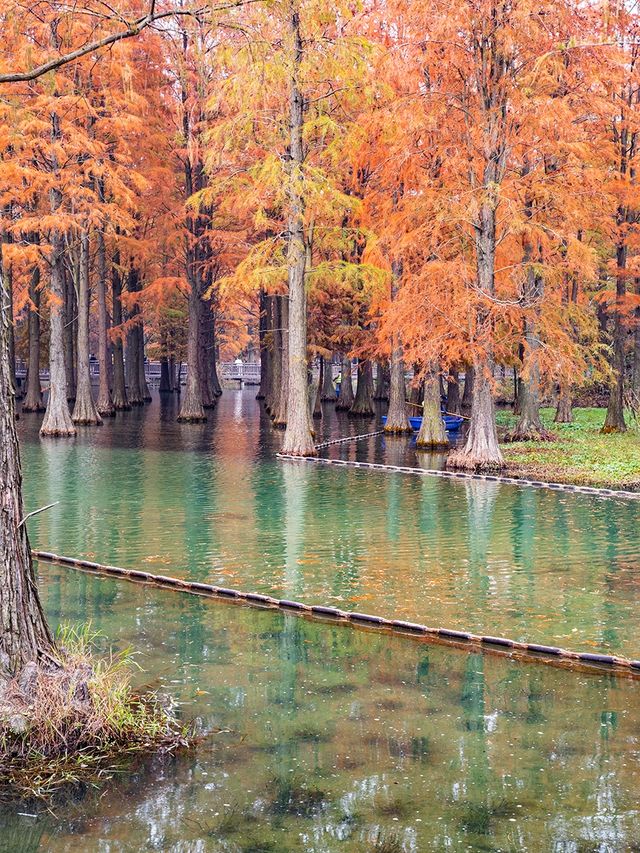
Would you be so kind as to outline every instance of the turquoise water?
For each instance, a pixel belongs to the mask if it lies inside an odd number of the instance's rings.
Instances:
[[[54,622],[91,621],[117,649],[131,644],[141,651],[139,683],[172,694],[185,717],[195,718],[211,736],[190,756],[146,762],[99,793],[50,815],[30,817],[13,810],[0,816],[0,850],[104,851],[165,850],[175,853],[274,851],[537,851],[627,851],[640,845],[637,802],[640,717],[639,682],[575,673],[430,645],[100,578],[43,564],[38,570],[47,611]],[[637,656],[637,504],[502,486],[370,473],[273,460],[281,435],[272,432],[249,392],[227,392],[207,425],[191,427],[175,425],[171,409],[154,404],[67,442],[39,441],[36,420],[21,419],[28,510],[58,499],[58,507],[32,519],[31,535],[38,547],[125,565],[359,609],[587,648],[611,648]],[[408,443],[371,439],[332,451],[370,459],[415,459]],[[328,417],[322,429],[328,437],[355,427]]]

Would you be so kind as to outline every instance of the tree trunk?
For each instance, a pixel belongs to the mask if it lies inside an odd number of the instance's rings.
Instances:
[[[29,348],[26,395],[21,409],[26,412],[42,412],[45,408],[43,404],[39,371],[40,371],[40,306],[41,302],[40,281],[40,268],[36,265],[32,272],[29,288],[30,305],[28,311],[28,322]]]
[[[321,400],[324,402],[335,402],[337,398],[336,391],[333,383],[332,370],[332,358],[323,358],[323,381],[321,395]]]
[[[67,378],[65,363],[65,294],[64,258],[65,244],[63,235],[54,230],[50,236],[51,250],[50,259],[51,281],[49,358],[50,378],[49,392],[46,411],[40,431],[42,436],[73,436],[77,433],[71,418],[68,401]],[[50,190],[50,213],[55,216],[62,203],[62,195],[59,189],[55,187]],[[58,115],[52,113],[52,139],[57,140],[60,136]],[[53,168],[57,171],[57,163],[53,154]]]
[[[170,377],[170,371],[169,362],[166,355],[162,355],[160,359],[161,370],[160,371],[160,375],[159,394],[165,394],[172,392]]]
[[[23,396],[19,387],[16,376],[15,339],[15,327],[13,297],[13,275],[11,265],[6,272],[6,285],[9,298],[8,308],[9,324],[9,355],[10,375],[14,392],[16,399]]]
[[[102,420],[96,409],[92,396],[89,355],[89,257],[89,235],[87,231],[83,231],[80,235],[80,262],[78,288],[78,318],[77,357],[77,384],[76,399],[72,419],[74,423],[84,425],[102,425]]]
[[[440,407],[440,385],[438,372],[436,366],[431,365],[425,377],[424,384],[424,394],[422,422],[417,438],[417,447],[423,449],[433,449],[448,448],[449,444]]]
[[[26,526],[23,522],[25,515],[22,497],[22,477],[15,421],[15,404],[9,353],[9,294],[2,270],[2,258],[0,253],[0,625],[0,665],[14,676],[29,662],[38,660],[53,652],[53,640],[40,603]]]
[[[313,419],[322,419],[323,415],[321,401],[322,403],[322,391],[324,383],[325,363],[324,359],[320,357],[319,370],[319,380],[315,390],[313,412]]]
[[[392,347],[390,365],[389,407],[384,432],[390,434],[412,433],[412,429],[408,419],[408,413],[406,401],[405,376],[405,369],[401,342],[399,336],[395,335],[392,341]],[[379,374],[383,371],[382,365],[379,361],[378,366]]]
[[[313,439],[313,433],[309,409],[307,375],[307,298],[305,281],[306,253],[304,226],[304,175],[302,170],[304,158],[303,143],[304,99],[299,82],[300,70],[303,59],[303,45],[301,33],[298,0],[291,0],[290,28],[292,59],[290,83],[290,145],[288,167],[288,229],[287,262],[289,298],[288,349],[288,383],[286,428],[283,445],[283,453],[300,456],[313,456],[317,454]]]
[[[128,401],[131,406],[139,406],[144,405],[144,394],[140,379],[140,342],[139,337],[141,328],[137,320],[140,315],[140,308],[135,302],[129,312],[129,318],[131,322],[126,338],[126,357],[125,361],[127,384]],[[140,291],[139,280],[139,271],[131,260],[127,278],[127,291],[134,294]]]
[[[282,382],[282,323],[279,296],[271,296],[272,308],[272,322],[271,367],[271,381],[267,391],[267,396],[265,402],[267,411],[269,412],[273,419],[278,408]]]
[[[446,406],[448,414],[459,415],[461,411],[461,402],[460,387],[458,379],[459,373],[458,367],[454,366],[452,369],[452,375],[448,378],[447,385],[447,402]]]
[[[272,299],[261,288],[259,296],[259,308],[260,312],[259,323],[259,343],[261,370],[260,385],[256,398],[259,400],[266,400],[269,396],[271,376],[271,351],[270,346],[273,326],[270,300]]]
[[[354,401],[353,385],[351,371],[351,359],[347,357],[342,358],[340,391],[335,408],[338,411],[348,411],[352,408]]]
[[[358,359],[358,371],[356,395],[352,406],[348,413],[350,417],[371,417],[375,414],[372,402],[373,387],[372,370],[371,362],[368,360]]]
[[[192,278],[189,294],[188,334],[187,343],[187,363],[188,367],[186,388],[182,401],[178,421],[194,423],[207,421],[203,405],[200,377],[200,302],[201,302],[196,280]]]
[[[491,384],[493,363],[490,343],[486,342],[478,347],[474,363],[474,377],[470,427],[465,447],[451,455],[447,461],[449,467],[477,470],[503,469],[505,463],[499,446],[495,418],[493,397]],[[480,292],[492,296],[495,288],[496,199],[491,195],[495,193],[495,187],[480,207],[476,237],[477,284]],[[490,318],[481,302],[477,309],[477,328],[490,340]],[[484,174],[487,181],[491,174]]]
[[[145,360],[144,337],[144,320],[141,318],[138,328],[138,336],[137,340],[138,346],[138,359],[139,381],[139,385],[141,392],[143,403],[151,403],[152,397],[146,379]]]
[[[124,357],[124,351],[122,335],[118,334],[113,341],[113,400],[114,408],[118,411],[129,410],[131,407],[128,401],[125,378]],[[112,302],[113,326],[118,330],[122,323],[122,304],[121,300],[122,284],[121,272],[119,268],[120,260],[118,251],[113,257],[112,272]]]
[[[461,403],[461,410],[464,415],[470,415],[473,399],[474,375],[474,369],[473,365],[467,365],[465,372],[464,388]]]
[[[275,395],[275,407],[272,414],[273,418],[273,423],[276,428],[285,428],[287,421],[288,393],[289,381],[289,299],[285,296],[278,296],[279,305],[278,316],[281,329],[279,341],[280,349],[279,361],[280,365],[279,387]],[[305,389],[306,387],[306,373],[305,375]]]
[[[611,389],[608,407],[604,425],[602,429],[602,433],[622,433],[626,431],[626,425],[624,415],[625,346],[627,332],[623,316],[626,293],[626,273],[627,251],[626,241],[622,240],[617,246],[616,302],[613,317],[613,359],[614,383]]]
[[[64,286],[64,320],[63,327],[64,359],[67,388],[67,397],[69,404],[75,400],[76,392],[76,340],[77,330],[76,315],[77,309],[75,288],[72,276],[62,263],[62,275]]]
[[[213,339],[212,328],[213,317],[210,304],[200,299],[200,328],[199,361],[201,388],[203,405],[203,409],[214,409],[217,403],[217,399],[214,394],[211,383],[211,363],[213,351]]]
[[[390,399],[390,379],[387,375],[387,364],[383,361],[377,361],[377,369],[375,385],[374,389],[373,400],[378,401],[386,401]]]
[[[557,423],[572,423],[573,421],[571,386],[567,383],[560,383],[556,412],[554,420]]]
[[[209,358],[210,368],[210,378],[211,390],[215,398],[222,396],[223,390],[219,378],[217,368],[218,359],[216,329],[216,314],[213,310],[211,313],[211,323],[210,327],[211,331],[211,346]]]
[[[108,337],[108,316],[106,298],[106,280],[107,274],[104,232],[100,229],[97,234],[97,288],[98,310],[98,352],[99,374],[99,387],[97,403],[97,411],[101,417],[115,417],[115,409],[110,390],[110,352]]]

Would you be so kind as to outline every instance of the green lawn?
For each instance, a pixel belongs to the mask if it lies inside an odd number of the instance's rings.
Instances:
[[[635,421],[627,415],[628,433],[617,435],[604,435],[600,433],[606,410],[599,408],[574,409],[574,422],[570,424],[553,424],[554,408],[542,409],[542,418],[545,424],[558,438],[553,442],[537,442],[503,443],[502,447],[510,474],[548,481],[640,490],[640,431]],[[509,411],[498,411],[497,420],[501,434],[514,425],[517,418]]]

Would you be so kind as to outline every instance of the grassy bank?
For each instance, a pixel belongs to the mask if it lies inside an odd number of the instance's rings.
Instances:
[[[64,797],[80,786],[100,786],[136,755],[145,755],[176,750],[190,745],[187,730],[163,706],[155,694],[138,695],[130,686],[133,664],[130,653],[125,652],[102,659],[94,657],[93,646],[96,637],[86,628],[79,631],[64,628],[57,638],[57,660],[51,657],[51,665],[27,664],[19,675],[12,677],[0,671],[0,800],[40,800],[48,803],[59,797]]]
[[[574,409],[574,422],[570,424],[555,424],[553,420],[555,409],[542,409],[542,421],[558,438],[552,442],[535,442],[503,443],[502,447],[510,475],[563,483],[640,490],[640,433],[631,417],[627,418],[628,432],[621,435],[603,435],[600,431],[605,418],[605,410],[600,408]],[[510,411],[499,411],[497,416],[498,424],[502,434],[515,425],[516,417]]]

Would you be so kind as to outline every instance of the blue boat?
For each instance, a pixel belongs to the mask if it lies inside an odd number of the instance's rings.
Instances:
[[[446,431],[450,432],[454,432],[458,431],[464,420],[462,417],[450,415],[442,415]],[[422,417],[416,416],[412,416],[408,419],[413,430],[418,432],[422,424]],[[386,415],[381,418],[383,425],[386,424]]]

